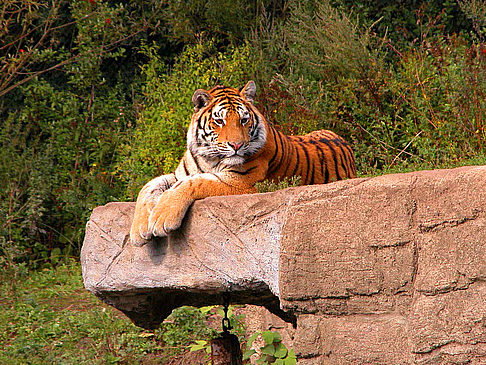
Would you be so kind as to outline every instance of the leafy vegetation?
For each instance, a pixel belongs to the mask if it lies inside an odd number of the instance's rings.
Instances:
[[[282,339],[279,333],[274,331],[264,331],[262,332],[258,332],[249,337],[247,344],[247,349],[242,357],[245,360],[255,356],[255,363],[263,365],[271,364],[282,365],[293,365],[297,364],[296,356],[293,350],[289,349],[282,343]],[[257,344],[256,345],[258,339],[264,340]]]
[[[208,341],[212,334],[204,323],[209,314],[187,308],[173,314],[172,322],[152,333],[141,331],[82,291],[78,265],[64,259],[78,255],[86,221],[93,207],[115,200],[133,200],[139,188],[150,178],[172,170],[185,149],[185,135],[191,113],[190,98],[195,89],[221,84],[239,87],[254,78],[258,86],[257,106],[275,127],[289,134],[302,134],[321,128],[334,130],[350,142],[356,153],[358,171],[361,176],[486,163],[486,8],[483,0],[378,2],[338,0],[319,1],[261,0],[251,3],[240,0],[189,1],[59,0],[44,2],[33,0],[4,0],[0,6],[0,234],[0,254],[1,304],[8,308],[0,315],[1,363],[94,363],[132,363],[177,356],[195,341]],[[271,191],[296,184],[296,180],[278,183],[261,182],[259,191]]]
[[[255,187],[259,193],[271,192],[283,189],[290,187],[295,187],[301,184],[301,176],[294,176],[289,178],[285,178],[280,181],[275,182],[270,180],[265,180],[256,184]]]
[[[184,364],[189,348],[194,341],[208,340],[216,335],[216,330],[208,325],[208,320],[211,316],[214,322],[222,321],[217,308],[201,309],[186,307],[178,308],[156,331],[146,331],[136,327],[121,313],[102,303],[83,288],[80,265],[74,261],[65,261],[64,263],[38,271],[29,272],[25,270],[2,271],[0,290],[0,304],[2,308],[0,315],[0,364],[7,364],[131,364],[135,363],[166,364],[171,358],[174,364]],[[231,323],[242,331],[238,316],[231,315]]]
[[[484,99],[486,51],[483,44],[473,40],[482,35],[472,33],[469,37],[462,34],[444,35],[440,30],[444,29],[443,12],[431,19],[425,18],[422,12],[417,12],[419,36],[409,43],[393,43],[387,34],[376,33],[377,22],[366,27],[354,17],[325,2],[321,2],[313,7],[298,5],[292,6],[290,18],[273,32],[268,33],[268,39],[262,44],[266,51],[261,54],[282,54],[286,56],[286,62],[272,65],[274,74],[279,71],[266,93],[265,104],[271,106],[270,118],[291,133],[300,133],[319,128],[333,129],[351,141],[356,153],[360,173],[376,174],[395,165],[405,167],[426,162],[430,168],[446,163],[452,163],[484,153]]]

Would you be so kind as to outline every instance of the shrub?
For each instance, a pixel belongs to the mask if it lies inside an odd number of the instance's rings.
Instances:
[[[120,182],[112,169],[115,148],[124,138],[135,112],[133,106],[136,92],[129,94],[128,80],[136,90],[137,73],[130,69],[130,62],[119,62],[122,66],[114,70],[106,65],[123,60],[132,40],[149,28],[156,12],[151,6],[134,8],[119,2],[58,1],[48,5],[29,0],[9,0],[3,5],[0,23],[9,25],[0,31],[0,69],[0,117],[3,123],[0,129],[0,242],[0,254],[11,262],[49,260],[52,252],[61,249],[66,256],[76,252],[82,240],[85,223],[93,207],[119,198],[121,190]]]
[[[272,192],[286,188],[300,186],[301,184],[301,176],[293,176],[289,178],[287,177],[279,181],[265,180],[256,184],[255,186],[258,192],[259,193]]]
[[[287,58],[278,68],[261,76],[271,80],[263,95],[269,118],[289,133],[300,133],[319,128],[334,129],[352,144],[356,152],[358,169],[363,173],[376,173],[393,165],[408,166],[418,163],[428,163],[430,168],[485,153],[484,117],[485,111],[486,50],[484,44],[469,41],[461,35],[442,36],[443,22],[440,17],[425,21],[418,12],[421,31],[419,41],[406,46],[394,44],[385,36],[378,37],[370,28],[363,28],[354,17],[334,8],[327,2],[311,2],[304,5],[295,5],[288,19],[281,28],[269,33],[271,41],[253,43],[261,49],[262,64],[268,56],[274,66],[280,64],[272,60],[280,53]]]

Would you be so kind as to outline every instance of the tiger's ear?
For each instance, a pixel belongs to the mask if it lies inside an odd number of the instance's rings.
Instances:
[[[249,102],[253,103],[256,93],[256,85],[254,81],[250,80],[240,91],[240,94]]]
[[[208,105],[211,98],[211,96],[207,91],[202,89],[199,89],[194,92],[192,99],[192,102],[194,106],[194,109],[196,112],[202,108]]]

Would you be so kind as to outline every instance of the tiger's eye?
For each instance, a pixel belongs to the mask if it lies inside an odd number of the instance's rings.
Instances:
[[[213,123],[220,127],[224,124],[223,119],[221,119],[213,118]]]

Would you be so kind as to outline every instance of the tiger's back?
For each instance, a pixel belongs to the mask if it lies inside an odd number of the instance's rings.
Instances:
[[[268,141],[275,146],[275,153],[269,161],[267,174],[266,178],[272,180],[280,180],[284,178],[295,176],[301,176],[301,184],[303,185],[327,183],[348,178],[352,178],[356,177],[356,168],[354,154],[348,143],[342,138],[333,132],[328,130],[321,130],[315,131],[303,136],[287,136],[270,127],[270,133],[273,137],[273,141]]]

